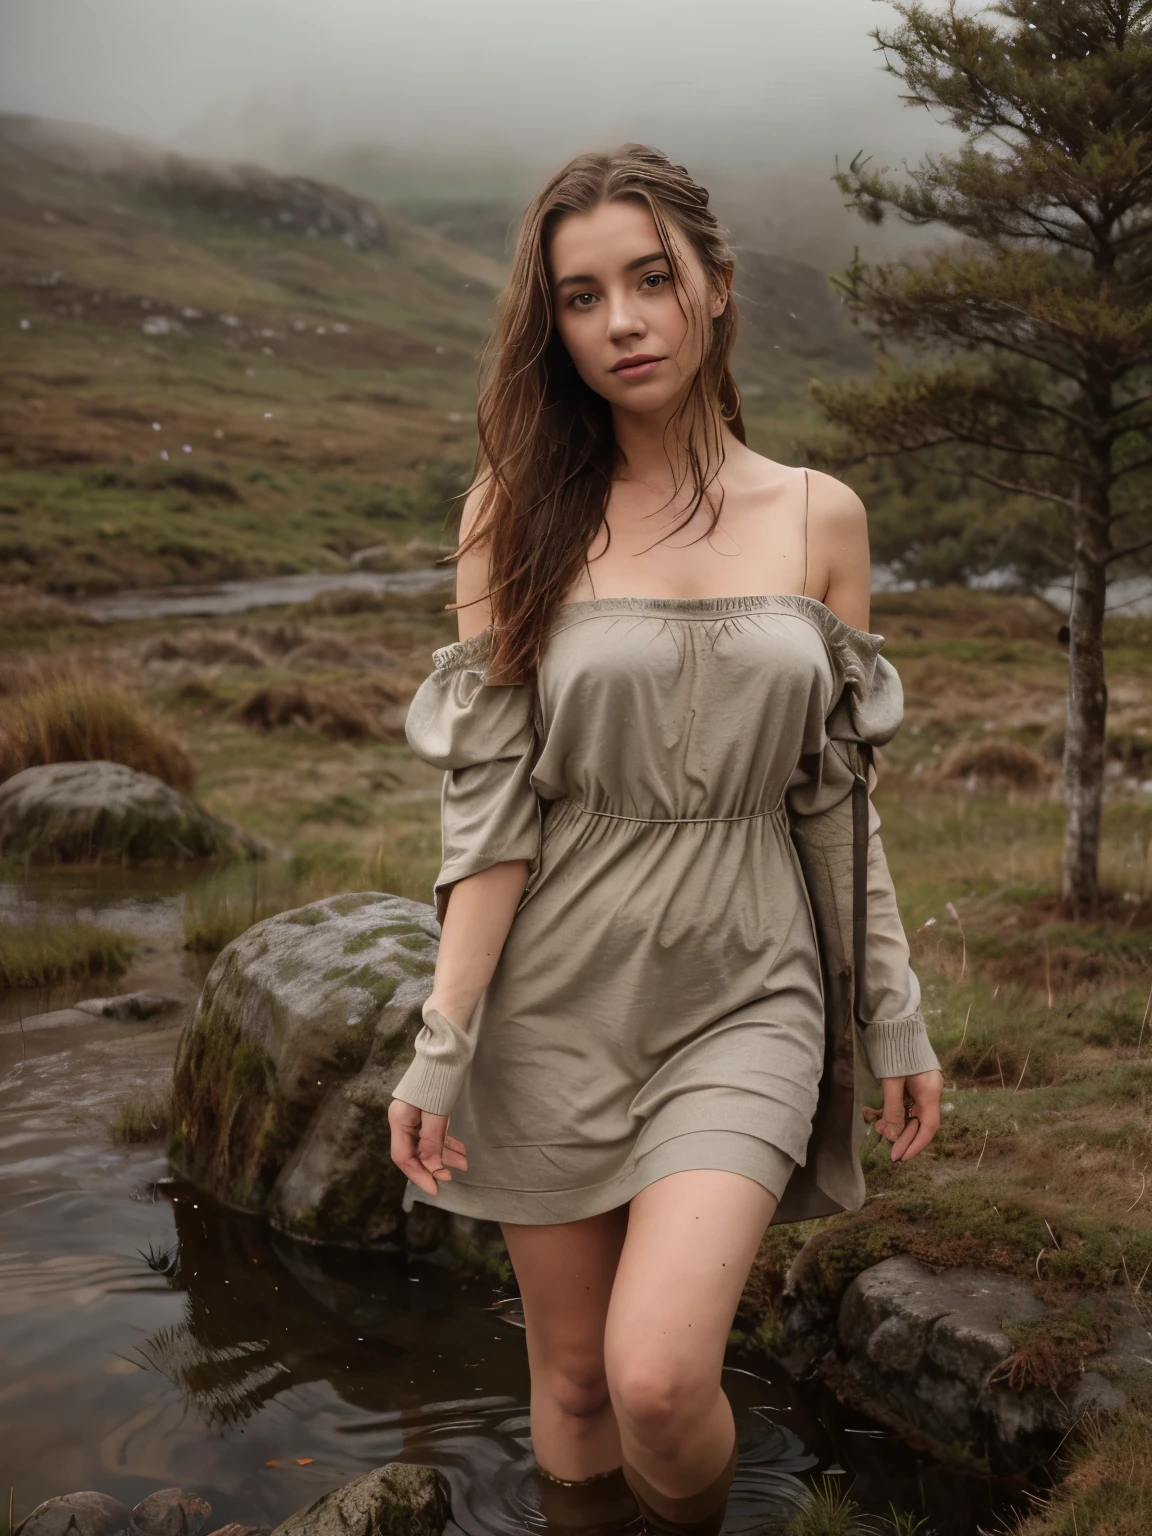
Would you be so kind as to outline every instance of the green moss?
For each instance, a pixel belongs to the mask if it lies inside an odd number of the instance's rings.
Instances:
[[[435,959],[420,960],[404,955],[394,955],[390,961],[413,978],[425,978],[434,975],[436,966]]]
[[[421,933],[415,933],[397,938],[397,943],[404,948],[415,951],[425,950],[433,946],[434,942],[430,937]]]
[[[323,980],[331,982],[338,981],[352,974],[356,967],[348,965],[337,965],[330,968],[323,973]]]
[[[327,904],[330,910],[341,916],[346,916],[370,906],[379,904],[379,897],[372,893],[352,893],[331,898]]]
[[[330,920],[331,914],[322,906],[318,905],[285,914],[283,918],[284,922],[292,925],[306,927],[319,926]]]
[[[396,978],[379,973],[369,965],[363,965],[358,970],[352,971],[346,979],[346,985],[359,988],[369,993],[378,1006],[382,1008],[392,999],[398,985]]]

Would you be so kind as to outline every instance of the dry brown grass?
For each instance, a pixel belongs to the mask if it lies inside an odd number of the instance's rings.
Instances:
[[[65,602],[28,588],[7,585],[0,587],[0,630],[31,632],[72,627],[96,627],[99,621],[85,611]]]
[[[76,674],[50,680],[0,701],[0,781],[27,768],[60,762],[113,761],[154,775],[180,791],[191,791],[195,777],[191,761],[181,742],[137,700],[111,682]]]
[[[270,731],[293,727],[319,732],[337,741],[398,739],[402,732],[404,714],[401,693],[381,679],[362,679],[317,685],[297,681],[270,684],[256,688],[236,706],[234,717],[255,730]]]
[[[960,742],[943,757],[937,770],[937,777],[942,780],[965,783],[969,787],[989,791],[1017,790],[1032,794],[1043,788],[1049,776],[1048,766],[1039,755],[1020,743],[1008,739],[992,737],[987,739]]]

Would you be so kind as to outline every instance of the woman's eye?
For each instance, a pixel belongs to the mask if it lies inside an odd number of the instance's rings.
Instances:
[[[570,301],[573,307],[589,307],[590,303],[595,300],[595,295],[589,293],[575,294]],[[584,303],[586,299],[589,303]]]
[[[668,274],[659,272],[653,272],[645,275],[642,281],[642,284],[654,289],[662,286],[667,283],[670,279]]]

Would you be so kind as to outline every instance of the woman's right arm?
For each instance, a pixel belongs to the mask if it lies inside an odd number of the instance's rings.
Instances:
[[[467,1169],[466,1147],[457,1139],[447,1135],[448,1113],[476,1046],[469,1027],[481,996],[491,980],[528,879],[530,865],[526,858],[497,862],[453,882],[442,918],[442,931],[432,993],[424,1007],[424,1025],[414,1061],[398,1085],[389,1112],[393,1160],[424,1193],[435,1194],[438,1183],[451,1178],[451,1168]],[[463,552],[456,567],[459,638],[464,642],[482,633],[491,621],[487,554],[481,544]],[[475,486],[465,502],[461,532],[462,542],[475,527],[481,491]]]

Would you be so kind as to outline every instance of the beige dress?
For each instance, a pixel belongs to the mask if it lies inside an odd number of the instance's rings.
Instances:
[[[413,1062],[393,1092],[399,1099],[451,1117],[451,1129],[467,1146],[470,1169],[440,1187],[435,1204],[469,1216],[521,1223],[562,1223],[611,1209],[663,1175],[687,1169],[723,1169],[755,1179],[778,1196],[808,1153],[827,1057],[825,987],[809,889],[793,835],[806,817],[827,823],[814,858],[842,885],[831,836],[851,785],[843,742],[888,740],[903,705],[896,671],[878,654],[882,639],[848,628],[814,598],[775,596],[725,599],[602,599],[565,604],[559,611],[534,690],[485,683],[488,634],[436,651],[434,671],[415,696],[407,721],[408,740],[418,756],[443,769],[443,865],[435,886],[441,913],[453,883],[501,861],[528,859],[531,875],[495,973],[465,1033],[428,1012]],[[873,814],[865,1008],[867,1065],[877,1077],[935,1067]],[[410,1183],[406,1201],[426,1198]]]

